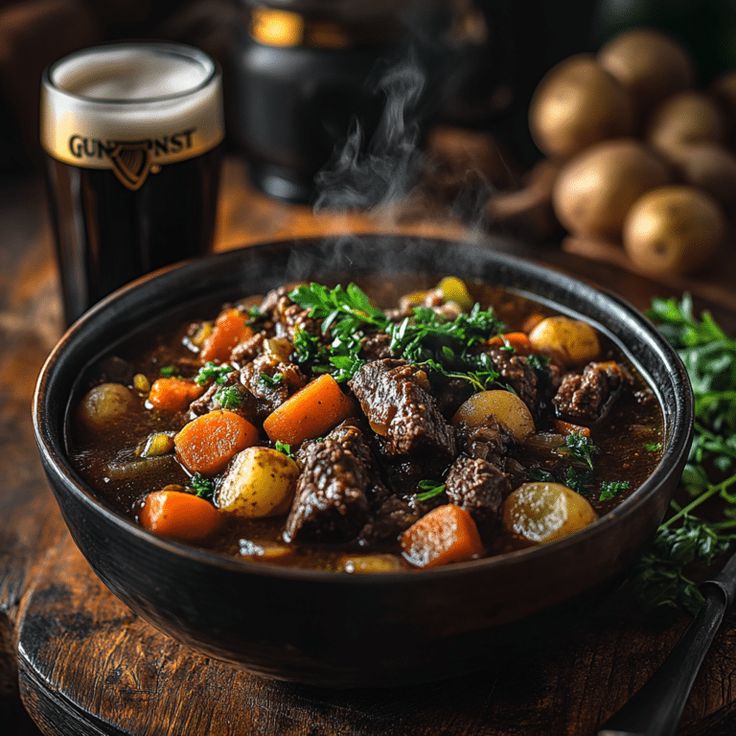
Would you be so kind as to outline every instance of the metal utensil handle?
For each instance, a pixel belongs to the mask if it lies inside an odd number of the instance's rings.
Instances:
[[[704,606],[658,671],[619,711],[610,718],[598,732],[598,736],[671,736],[675,733],[690,691],[705,656],[722,621],[729,602],[729,592],[720,582],[713,580],[703,585],[705,600]]]

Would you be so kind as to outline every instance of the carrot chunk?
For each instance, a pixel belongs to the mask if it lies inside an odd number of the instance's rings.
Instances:
[[[272,441],[282,441],[296,446],[305,440],[322,435],[355,412],[355,408],[351,399],[343,393],[336,381],[327,373],[311,382],[288,399],[269,415],[263,423],[264,430]]]
[[[591,432],[590,428],[584,426],[571,423],[559,419],[554,421],[554,427],[559,434],[568,435],[578,433],[588,438],[591,436]]]
[[[156,410],[172,412],[182,411],[188,407],[190,403],[201,396],[205,389],[190,380],[174,377],[158,378],[152,385],[147,399]]]
[[[185,541],[197,541],[207,538],[217,529],[221,520],[220,514],[213,505],[204,499],[177,489],[179,486],[171,486],[148,494],[145,498],[139,514],[139,521],[144,528],[160,536]]]
[[[528,336],[523,332],[509,332],[491,338],[488,342],[489,346],[500,347],[508,345],[514,348],[515,352],[522,355],[529,355],[532,351],[532,347]]]
[[[202,362],[213,361],[223,362],[229,359],[230,353],[235,346],[252,336],[254,331],[246,324],[246,316],[236,308],[229,308],[221,312],[216,321],[211,333],[206,339],[200,352],[200,358]]]
[[[215,410],[197,418],[185,425],[174,438],[175,450],[180,461],[192,473],[198,472],[207,475],[213,475],[223,470],[233,456],[242,450],[258,443],[259,435],[257,428],[243,417],[233,412],[225,410]]]
[[[401,538],[401,546],[407,561],[418,567],[433,567],[469,559],[483,553],[484,549],[475,523],[468,512],[451,503],[434,509],[420,519],[404,532]]]

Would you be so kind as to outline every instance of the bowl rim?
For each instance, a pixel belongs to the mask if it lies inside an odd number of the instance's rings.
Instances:
[[[567,274],[493,247],[494,240],[488,237],[479,239],[375,232],[367,232],[268,240],[215,253],[195,260],[185,260],[146,274],[112,292],[86,312],[64,332],[45,360],[37,378],[32,403],[33,428],[37,446],[47,473],[55,475],[54,489],[63,488],[94,513],[100,515],[124,534],[131,534],[143,543],[206,566],[214,566],[227,571],[303,582],[308,581],[344,585],[366,585],[391,583],[418,584],[451,576],[472,575],[491,568],[514,567],[529,558],[559,552],[605,533],[614,525],[631,516],[670,479],[689,448],[693,430],[694,400],[688,374],[678,355],[649,319],[618,295],[587,283]],[[371,575],[341,574],[335,571],[285,566],[232,557],[203,548],[157,536],[145,530],[128,517],[108,507],[74,469],[64,451],[64,439],[53,430],[51,421],[45,418],[44,411],[59,361],[81,330],[127,296],[168,275],[186,270],[197,270],[219,261],[234,260],[245,251],[272,249],[276,247],[301,247],[333,241],[337,243],[347,235],[352,238],[410,238],[419,243],[488,246],[491,255],[534,278],[550,284],[563,283],[588,297],[602,298],[626,314],[646,336],[648,344],[681,384],[673,410],[672,429],[657,465],[641,486],[619,504],[584,529],[555,542],[425,570],[402,570]],[[551,304],[574,312],[573,307],[548,299]],[[618,345],[628,359],[638,364],[624,345]],[[662,401],[657,395],[658,404],[663,411]],[[650,384],[653,378],[645,371]]]

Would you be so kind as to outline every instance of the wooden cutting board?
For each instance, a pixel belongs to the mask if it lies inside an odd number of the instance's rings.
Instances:
[[[662,661],[688,621],[680,617],[665,624],[638,618],[629,600],[614,596],[604,599],[593,609],[581,610],[560,625],[557,634],[532,651],[489,664],[487,672],[444,683],[393,691],[332,692],[260,679],[231,666],[202,657],[162,635],[134,615],[98,581],[71,541],[42,475],[33,440],[28,409],[35,378],[46,353],[59,334],[59,304],[41,182],[32,180],[0,190],[0,218],[3,242],[0,252],[0,329],[4,338],[0,352],[0,479],[0,681],[0,717],[10,733],[87,734],[285,735],[400,734],[517,735],[589,734],[641,686]],[[266,239],[361,229],[393,230],[398,224],[350,217],[314,218],[308,210],[275,203],[251,192],[237,163],[228,162],[217,240],[220,248]],[[736,627],[727,622],[708,657],[685,712],[683,734],[736,734]],[[668,295],[669,289],[611,265],[589,262],[551,247],[530,252],[539,260],[617,291],[642,308],[654,294]],[[428,234],[459,234],[462,228],[453,222],[398,222],[400,229]],[[716,316],[736,330],[736,311],[715,303]],[[31,725],[15,708],[18,694],[36,726]]]

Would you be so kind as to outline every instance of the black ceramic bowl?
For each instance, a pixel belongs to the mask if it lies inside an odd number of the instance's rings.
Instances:
[[[525,630],[530,618],[617,578],[633,562],[662,519],[685,462],[691,436],[692,398],[687,376],[677,356],[647,320],[624,302],[565,276],[508,256],[485,245],[385,236],[273,243],[217,255],[148,276],[108,297],[72,327],[50,355],[39,377],[33,410],[35,430],[43,464],[71,534],[96,573],[134,611],[170,635],[202,651],[270,676],[332,687],[392,685],[447,676],[486,663],[489,650],[507,638],[509,628]],[[663,456],[653,475],[630,497],[587,529],[551,545],[425,571],[358,576],[280,567],[232,559],[155,537],[106,506],[74,471],[65,452],[65,429],[71,393],[87,365],[133,329],[188,302],[206,299],[213,304],[270,288],[294,278],[351,278],[378,272],[448,274],[484,279],[553,305],[558,311],[587,319],[620,346],[645,377],[662,406],[665,426]]]

